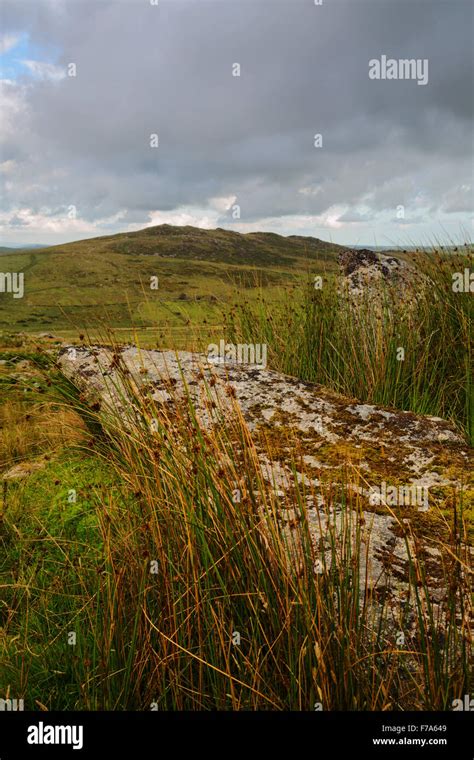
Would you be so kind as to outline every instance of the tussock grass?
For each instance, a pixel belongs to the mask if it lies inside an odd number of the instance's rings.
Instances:
[[[17,402],[0,407],[0,466],[8,466],[37,455],[50,454],[68,444],[77,443],[81,438],[81,432],[77,425],[78,421],[76,415],[64,409],[60,410],[52,404],[35,405],[32,410],[32,404]]]
[[[212,429],[203,429],[189,396],[176,401],[168,412],[135,386],[125,372],[119,380],[125,410],[121,418],[88,408],[77,390],[48,367],[45,371],[50,383],[28,412],[39,424],[24,426],[2,443],[5,461],[25,455],[48,437],[50,409],[74,427],[79,438],[65,440],[68,453],[57,451],[43,470],[12,486],[1,524],[0,696],[22,698],[30,709],[293,710],[450,710],[453,700],[472,693],[471,578],[462,503],[455,502],[449,515],[437,584],[447,595],[435,604],[425,556],[408,523],[400,524],[409,558],[404,590],[393,600],[384,585],[373,588],[366,579],[373,552],[364,539],[368,520],[344,472],[338,485],[309,486],[297,479],[283,506],[270,479],[264,477],[260,457],[273,451],[259,449],[239,411]],[[226,338],[235,342],[267,343],[271,367],[364,400],[449,418],[472,439],[472,293],[452,293],[451,273],[471,263],[468,255],[455,252],[416,260],[432,285],[414,295],[416,303],[375,308],[369,301],[348,309],[329,278],[320,292],[309,286],[301,297],[298,288],[270,309],[264,299],[240,302],[226,314]],[[322,499],[319,532],[309,523],[308,500]],[[5,424],[15,429],[15,405],[2,411]],[[405,362],[396,361],[396,348],[405,348]]]
[[[295,486],[292,504],[296,526],[290,531],[274,488],[263,475],[254,441],[237,407],[231,419],[209,431],[200,425],[189,396],[167,411],[134,387],[125,373],[120,384],[129,403],[121,420],[97,411],[94,438],[88,443],[88,467],[95,469],[90,486],[84,466],[68,482],[81,482],[79,503],[66,507],[63,493],[60,525],[43,505],[26,514],[20,498],[7,514],[4,541],[17,552],[18,565],[7,566],[6,599],[3,610],[2,688],[38,707],[75,709],[252,710],[329,710],[450,709],[452,700],[470,691],[469,582],[465,549],[460,542],[461,518],[446,547],[445,576],[438,581],[450,591],[441,607],[430,602],[424,565],[407,527],[406,542],[411,562],[406,597],[394,606],[383,588],[375,591],[367,586],[363,570],[372,557],[361,541],[363,520],[356,496],[341,484],[337,500],[334,486],[309,494],[306,486]],[[307,496],[325,498],[320,518],[324,522],[325,552],[308,523]],[[69,386],[66,405],[81,409]],[[73,630],[78,638],[74,647],[67,645],[67,634]]]
[[[226,334],[229,341],[237,343],[267,343],[270,367],[308,381],[319,383],[365,402],[382,404],[418,413],[439,416],[453,421],[472,443],[474,439],[474,409],[472,332],[474,311],[472,292],[452,292],[452,273],[472,268],[474,256],[467,248],[441,252],[419,251],[413,263],[430,284],[423,287],[391,293],[387,290],[375,300],[372,293],[360,298],[356,309],[341,289],[341,279],[331,274],[324,278],[322,290],[315,290],[310,279],[304,295],[296,288],[289,292],[286,305],[278,309],[269,306],[265,296],[256,305],[246,301],[237,302],[226,314]],[[401,347],[405,352],[404,360],[398,360],[396,354]]]
[[[0,368],[0,470],[4,471],[15,464],[41,456],[52,455],[67,445],[77,444],[84,436],[84,429],[80,424],[80,420],[74,412],[62,404],[57,404],[48,392],[51,382],[45,375],[45,369],[51,363],[46,354],[23,351],[21,341],[16,351],[0,349],[0,359],[7,363]]]

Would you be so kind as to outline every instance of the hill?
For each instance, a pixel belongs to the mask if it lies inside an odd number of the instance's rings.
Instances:
[[[0,329],[20,329],[24,331],[82,329],[102,319],[117,327],[177,326],[191,322],[216,321],[215,304],[220,301],[227,302],[235,288],[245,289],[247,297],[255,297],[257,283],[270,288],[306,277],[309,270],[318,272],[334,265],[339,246],[310,237],[294,236],[285,237],[272,233],[255,233],[243,234],[223,229],[209,230],[161,225],[137,231],[90,239],[35,250],[4,251],[1,258],[3,272],[24,272],[25,296],[16,300],[9,294],[0,294]],[[150,290],[151,277],[158,278],[158,289]]]
[[[47,252],[53,254],[86,254],[93,253],[140,254],[170,258],[191,259],[241,265],[272,265],[285,264],[291,266],[297,260],[306,257],[312,260],[330,256],[342,247],[316,238],[295,235],[284,236],[273,233],[258,232],[245,234],[219,228],[210,230],[187,226],[176,226],[164,224],[133,232],[121,233],[110,236],[103,236],[55,246],[47,246]]]

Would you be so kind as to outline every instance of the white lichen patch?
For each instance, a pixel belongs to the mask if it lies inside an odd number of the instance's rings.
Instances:
[[[405,457],[404,462],[407,466],[415,472],[427,471],[426,470],[428,467],[434,460],[434,456],[420,449],[412,451]]]
[[[357,404],[355,405],[351,405],[347,407],[347,411],[359,417],[365,421],[369,420],[374,414],[380,415],[386,419],[389,419],[394,416],[393,413],[388,412],[380,409],[373,405],[369,404]]]

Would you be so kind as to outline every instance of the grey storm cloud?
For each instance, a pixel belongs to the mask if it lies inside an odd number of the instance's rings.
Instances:
[[[44,52],[43,63],[54,63],[61,76],[71,62],[77,66],[77,77],[35,77],[27,70],[5,86],[6,104],[13,102],[13,125],[5,131],[0,161],[15,162],[15,170],[3,176],[3,209],[28,208],[34,212],[76,205],[82,218],[93,221],[126,211],[126,223],[147,223],[151,211],[170,211],[185,206],[205,207],[212,198],[236,198],[244,221],[253,222],[269,217],[322,214],[335,205],[350,207],[340,221],[368,221],[384,209],[392,214],[398,204],[425,205],[430,214],[468,212],[472,199],[472,166],[466,158],[472,154],[473,83],[470,22],[473,12],[470,1],[414,0],[323,0],[322,7],[309,0],[161,0],[153,7],[148,0],[2,0],[1,27],[6,34],[28,34],[32,49]],[[429,59],[429,83],[419,87],[415,81],[375,81],[368,78],[368,61],[382,56]],[[159,135],[159,148],[150,148],[150,134]],[[232,76],[232,64],[241,64],[240,78]],[[314,134],[322,134],[323,147],[314,147]],[[224,209],[218,221],[226,222],[230,215]]]

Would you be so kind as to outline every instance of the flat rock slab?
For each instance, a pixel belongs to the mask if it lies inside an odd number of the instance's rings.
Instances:
[[[295,480],[304,484],[309,517],[316,535],[321,538],[321,509],[324,505],[323,487],[343,481],[356,494],[373,541],[373,579],[379,579],[388,567],[387,557],[391,557],[401,574],[408,559],[402,524],[412,521],[420,535],[428,540],[426,550],[433,558],[439,553],[436,544],[450,522],[453,500],[462,494],[465,509],[474,493],[473,451],[459,432],[445,420],[358,402],[317,385],[306,383],[270,370],[236,363],[211,363],[205,356],[188,352],[141,350],[134,346],[111,349],[103,346],[81,347],[62,347],[58,357],[60,369],[80,390],[90,404],[99,409],[105,424],[133,425],[140,412],[124,385],[124,376],[139,395],[146,389],[158,408],[171,412],[177,399],[190,395],[201,425],[207,428],[217,425],[238,405],[256,443],[263,475],[281,499],[282,513],[291,509]],[[424,495],[423,500],[387,507],[388,486]],[[291,514],[285,520],[292,524]]]

